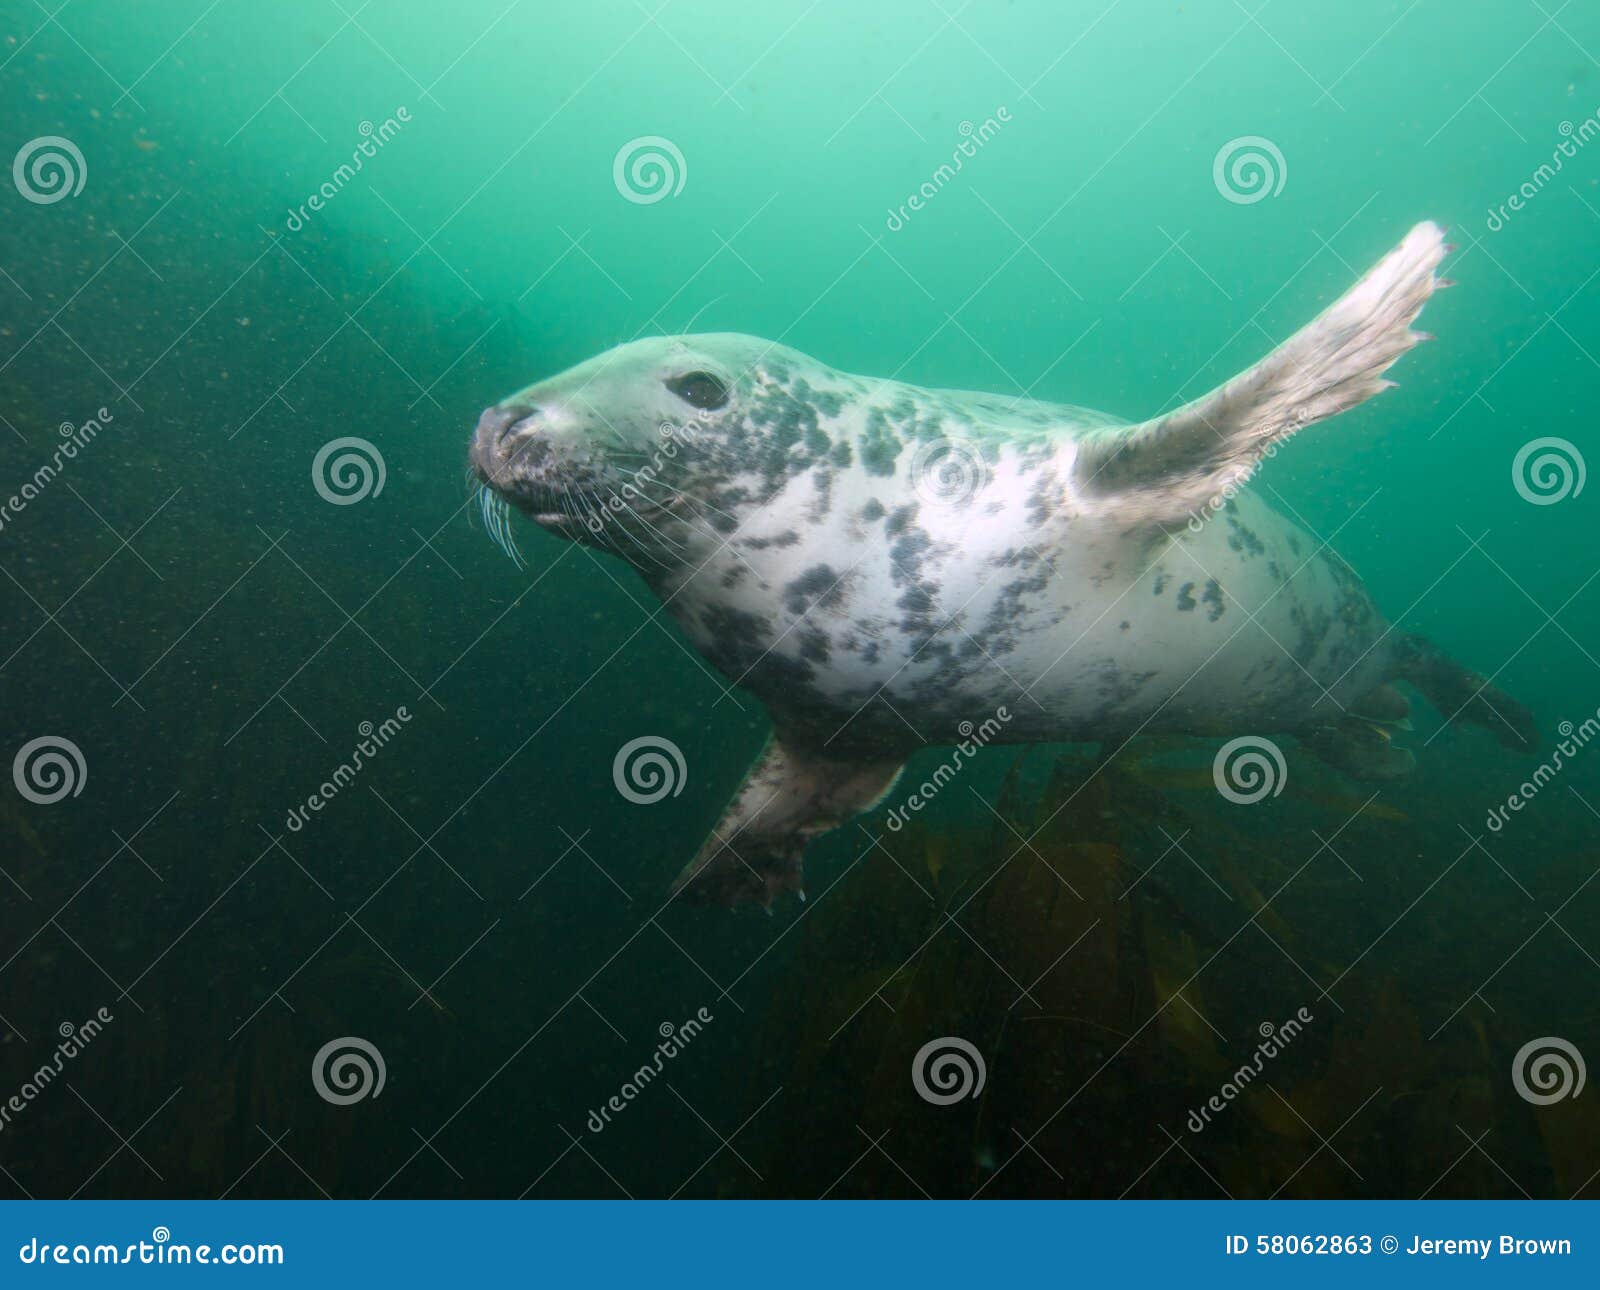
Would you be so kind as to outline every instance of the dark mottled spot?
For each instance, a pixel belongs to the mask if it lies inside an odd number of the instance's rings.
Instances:
[[[1229,545],[1233,550],[1246,552],[1250,556],[1257,556],[1265,553],[1266,547],[1255,531],[1229,515],[1227,522],[1231,531]]]
[[[930,591],[920,586],[911,586],[903,593],[897,604],[911,615],[927,615],[932,611],[934,602]]]
[[[1209,607],[1207,616],[1209,621],[1216,621],[1223,615],[1225,608],[1222,590],[1219,583],[1216,579],[1208,579],[1205,590],[1201,598]]]
[[[894,474],[895,462],[902,449],[901,441],[889,427],[883,411],[877,407],[869,411],[866,426],[862,434],[859,446],[859,454],[863,465],[871,475],[888,476]]]
[[[845,397],[834,391],[815,391],[812,396],[813,403],[822,414],[831,418],[839,415],[846,403]]]
[[[898,507],[890,514],[889,519],[885,526],[885,531],[888,535],[897,537],[905,533],[916,518],[919,508],[915,502],[904,506]]]
[[[1192,594],[1194,582],[1187,582],[1180,587],[1176,602],[1177,608],[1181,611],[1191,611],[1196,608],[1197,602]]]
[[[763,550],[770,547],[779,548],[786,548],[796,545],[800,540],[798,532],[792,530],[787,530],[770,538],[762,537],[753,537],[742,539],[741,544],[751,550]]]
[[[1045,471],[1034,482],[1029,491],[1027,499],[1027,514],[1029,523],[1036,527],[1043,526],[1054,513],[1058,501],[1059,489],[1053,472]]]
[[[845,580],[827,564],[819,564],[811,567],[784,587],[784,604],[788,612],[797,617],[807,611],[813,604],[828,609],[838,608],[845,599]]]
[[[827,634],[820,630],[809,628],[798,632],[801,658],[811,662],[827,664],[830,656],[830,640]]]

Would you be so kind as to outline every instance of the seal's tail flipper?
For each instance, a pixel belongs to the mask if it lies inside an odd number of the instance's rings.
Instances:
[[[1409,328],[1434,290],[1444,284],[1434,274],[1448,250],[1440,226],[1424,221],[1333,305],[1258,363],[1204,397],[1169,414],[1138,425],[1095,432],[1079,440],[1073,469],[1076,486],[1085,503],[1103,502],[1119,522],[1144,520],[1161,525],[1210,513],[1223,490],[1242,484],[1273,445],[1305,426],[1344,411],[1392,385],[1381,373],[1426,336]]]
[[[674,882],[673,894],[683,893],[687,899],[733,906],[754,900],[768,907],[785,888],[802,892],[802,852],[808,840],[873,807],[890,790],[902,767],[901,760],[865,761],[837,760],[795,750],[773,736],[707,840]]]
[[[1423,637],[1412,635],[1403,638],[1399,677],[1415,686],[1448,723],[1465,722],[1485,727],[1503,746],[1518,751],[1533,751],[1541,740],[1532,712],[1491,683],[1490,679],[1463,666]]]

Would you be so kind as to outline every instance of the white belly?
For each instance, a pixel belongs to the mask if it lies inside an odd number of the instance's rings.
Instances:
[[[825,513],[819,515],[814,481],[801,477],[687,580],[659,590],[699,650],[768,705],[781,725],[801,724],[827,742],[907,746],[957,741],[964,723],[980,723],[1004,704],[1010,714],[1001,739],[1014,742],[1099,740],[1142,729],[1216,733],[1244,729],[1291,729],[1330,714],[1383,679],[1382,623],[1354,576],[1306,534],[1245,492],[1192,532],[1124,535],[1092,521],[1024,523],[1034,476],[1011,472],[1002,461],[972,503],[955,509],[927,503],[905,478],[846,471],[831,480]]]

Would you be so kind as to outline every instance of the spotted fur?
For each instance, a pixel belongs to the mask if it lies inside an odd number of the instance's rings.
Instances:
[[[799,765],[837,818],[845,782],[881,791],[884,772],[920,746],[952,743],[1002,707],[1010,714],[997,739],[1008,742],[1119,740],[1140,732],[1306,731],[1333,722],[1409,666],[1411,639],[1393,631],[1336,553],[1236,485],[1272,442],[1383,388],[1378,373],[1413,342],[1408,326],[1433,288],[1442,242],[1426,224],[1322,317],[1251,371],[1199,402],[1152,422],[1130,423],[1082,408],[847,375],[789,348],[744,335],[716,334],[635,341],[525,390],[484,413],[472,459],[486,485],[546,528],[614,552],[636,566],[696,648],[726,676],[762,700],[774,719],[775,742],[751,774],[758,783]],[[796,839],[810,836],[801,806],[769,819],[742,793],[681,881],[724,900],[762,899],[798,882]],[[691,408],[668,387],[690,373],[728,397],[716,408]]]

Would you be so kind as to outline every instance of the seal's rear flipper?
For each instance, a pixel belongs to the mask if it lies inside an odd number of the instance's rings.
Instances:
[[[1304,735],[1302,741],[1305,748],[1336,769],[1359,781],[1386,782],[1404,778],[1414,770],[1416,763],[1412,753],[1392,744],[1388,727],[1352,716],[1316,728]]]
[[[1409,700],[1394,686],[1385,682],[1351,703],[1342,714],[1301,733],[1303,746],[1329,765],[1359,781],[1386,782],[1403,778],[1416,767],[1413,754],[1391,742],[1395,733],[1411,731]]]
[[[682,893],[689,899],[732,906],[753,900],[769,908],[776,895],[786,889],[802,891],[802,854],[806,841],[875,806],[890,789],[903,764],[899,759],[874,761],[838,760],[795,749],[773,736],[705,843],[673,884],[673,894]]]
[[[1403,638],[1399,677],[1413,684],[1448,723],[1465,722],[1485,727],[1503,746],[1518,751],[1533,751],[1540,742],[1538,727],[1530,711],[1490,682],[1488,678],[1461,665],[1423,637],[1412,635]]]
[[[1225,489],[1243,484],[1273,445],[1304,427],[1352,407],[1393,384],[1381,375],[1398,357],[1427,337],[1409,327],[1440,282],[1434,272],[1448,251],[1439,226],[1427,221],[1414,227],[1405,239],[1341,298],[1265,358],[1208,395],[1165,416],[1133,426],[1092,432],[1078,440],[1072,475],[1081,500],[1091,508],[1100,501],[1117,520],[1168,524],[1208,515]]]

